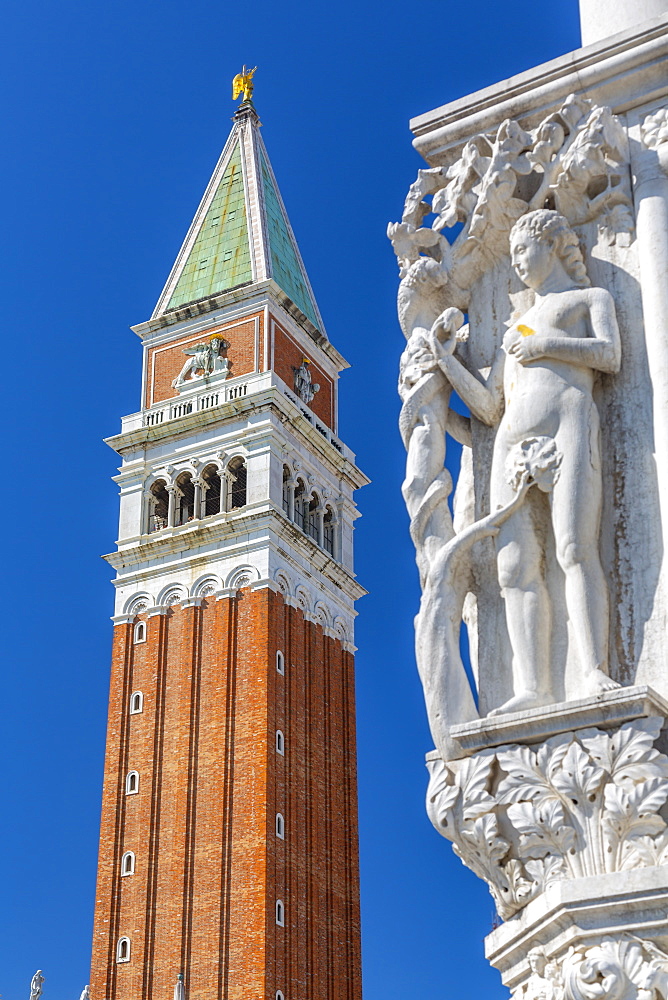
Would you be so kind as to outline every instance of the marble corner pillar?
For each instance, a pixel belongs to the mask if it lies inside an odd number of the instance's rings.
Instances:
[[[582,45],[587,46],[608,37],[619,33],[658,16],[668,11],[668,0],[615,0],[611,3],[607,0],[581,0],[579,5]]]
[[[664,557],[668,550],[668,129],[660,119],[667,113],[663,111],[645,117],[640,124],[640,142],[631,143],[631,162],[636,220],[637,247],[646,348],[652,389],[654,452],[658,481],[664,487],[659,491]],[[659,127],[653,130],[651,126],[655,120]]]

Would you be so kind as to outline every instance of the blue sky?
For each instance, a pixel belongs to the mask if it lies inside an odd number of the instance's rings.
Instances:
[[[46,974],[44,1000],[75,1000],[88,980],[112,615],[111,570],[98,554],[112,550],[117,531],[116,457],[102,442],[139,403],[140,344],[127,326],[148,319],[231,125],[230,80],[243,64],[258,65],[255,96],[265,140],[331,340],[353,364],[341,385],[341,433],[374,483],[359,495],[356,572],[371,594],[360,602],[357,635],[363,934],[365,999],[502,1000],[507,994],[483,957],[483,938],[492,925],[493,905],[485,886],[463,867],[426,819],[424,753],[431,748],[413,656],[411,622],[419,601],[416,575],[400,493],[403,453],[397,428],[396,370],[403,339],[395,317],[396,267],[385,233],[387,221],[399,219],[405,192],[420,164],[407,127],[408,118],[578,47],[577,0],[488,2],[365,0],[231,3],[130,0],[25,0],[4,6],[2,62],[4,245],[2,269],[5,339],[2,417],[4,432],[4,710],[2,715],[0,969],[1,1000],[27,999],[31,975],[39,966]]]

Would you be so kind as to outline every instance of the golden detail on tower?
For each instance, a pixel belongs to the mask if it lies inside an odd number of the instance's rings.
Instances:
[[[232,85],[233,100],[235,100],[243,93],[243,102],[251,101],[253,92],[253,77],[257,67],[248,70],[244,64],[241,74],[240,72],[233,78]]]

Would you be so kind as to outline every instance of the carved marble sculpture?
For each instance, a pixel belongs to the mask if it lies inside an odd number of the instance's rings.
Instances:
[[[550,656],[551,626],[556,613],[544,579],[547,548],[553,549],[564,579],[565,606],[580,667],[576,697],[615,687],[608,674],[608,593],[598,551],[602,491],[598,411],[592,395],[597,372],[610,377],[620,369],[621,349],[613,299],[607,290],[591,286],[572,222],[597,218],[606,239],[628,238],[632,223],[623,172],[624,133],[610,110],[573,96],[531,134],[505,121],[494,138],[479,136],[466,145],[460,161],[448,170],[423,170],[409,192],[402,222],[388,229],[400,262],[399,315],[408,343],[401,360],[399,389],[403,404],[400,425],[408,456],[403,493],[409,511],[423,594],[416,627],[416,652],[436,746],[448,756],[448,727],[478,716],[459,654],[459,632],[475,563],[471,548],[484,537],[495,537],[498,584],[504,600],[511,655],[511,683],[491,711],[497,713],[529,709],[561,700],[565,684]],[[511,314],[506,328],[497,331],[497,352],[484,376],[459,349],[470,337],[460,310],[469,308],[470,286],[505,254],[530,294]],[[455,531],[446,502],[453,485],[444,464],[446,431],[476,453],[469,422],[448,407],[453,389],[476,420],[494,429],[488,462],[489,514],[473,519],[468,511],[464,531]],[[519,178],[531,175],[536,192],[526,200],[517,197]],[[458,222],[465,225],[451,245],[441,230]],[[437,215],[431,229],[417,228],[428,210]],[[599,178],[592,198],[591,178]]]
[[[538,210],[520,218],[510,234],[511,259],[520,279],[534,291],[534,304],[509,327],[486,382],[482,385],[444,346],[437,335],[439,320],[431,330],[433,353],[451,385],[479,420],[496,428],[490,476],[492,510],[499,510],[511,502],[518,489],[515,478],[508,475],[507,463],[515,448],[527,451],[537,441],[552,447],[560,468],[547,487],[537,481],[539,488],[549,494],[549,511],[557,558],[565,577],[566,606],[579,648],[584,693],[593,694],[615,685],[607,675],[608,614],[606,586],[598,554],[598,528],[601,506],[601,487],[598,415],[592,394],[595,370],[614,373],[620,364],[620,342],[612,297],[605,289],[590,289],[577,239],[562,216],[552,210]],[[541,569],[542,555],[538,519],[528,500],[499,525],[496,540],[499,585],[505,601],[507,625],[513,653],[514,693],[496,712],[530,709],[556,700],[549,659],[551,608]]]
[[[294,373],[294,389],[302,400],[306,403],[310,405],[315,395],[320,389],[320,385],[312,382],[312,378],[310,370],[310,361],[304,357],[300,366],[293,369]]]
[[[208,342],[198,344],[193,347],[185,348],[182,352],[188,356],[179,375],[172,383],[173,387],[178,388],[186,382],[187,375],[192,380],[209,376],[213,374],[222,374],[225,379],[229,372],[229,360],[225,357],[221,357],[221,352],[230,346],[228,342],[221,338],[213,336]]]
[[[38,1000],[42,996],[44,979],[41,970],[38,970],[34,975],[31,982],[30,993],[30,1000]]]

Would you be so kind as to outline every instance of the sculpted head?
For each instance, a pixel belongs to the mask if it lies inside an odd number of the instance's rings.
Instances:
[[[547,960],[543,948],[536,948],[531,950],[527,956],[531,972],[540,976],[543,976],[547,964]]]
[[[554,267],[556,258],[575,285],[586,288],[590,284],[577,238],[565,217],[553,210],[539,209],[521,217],[511,230],[510,237],[511,260],[516,273],[527,286],[535,289],[541,286]]]

